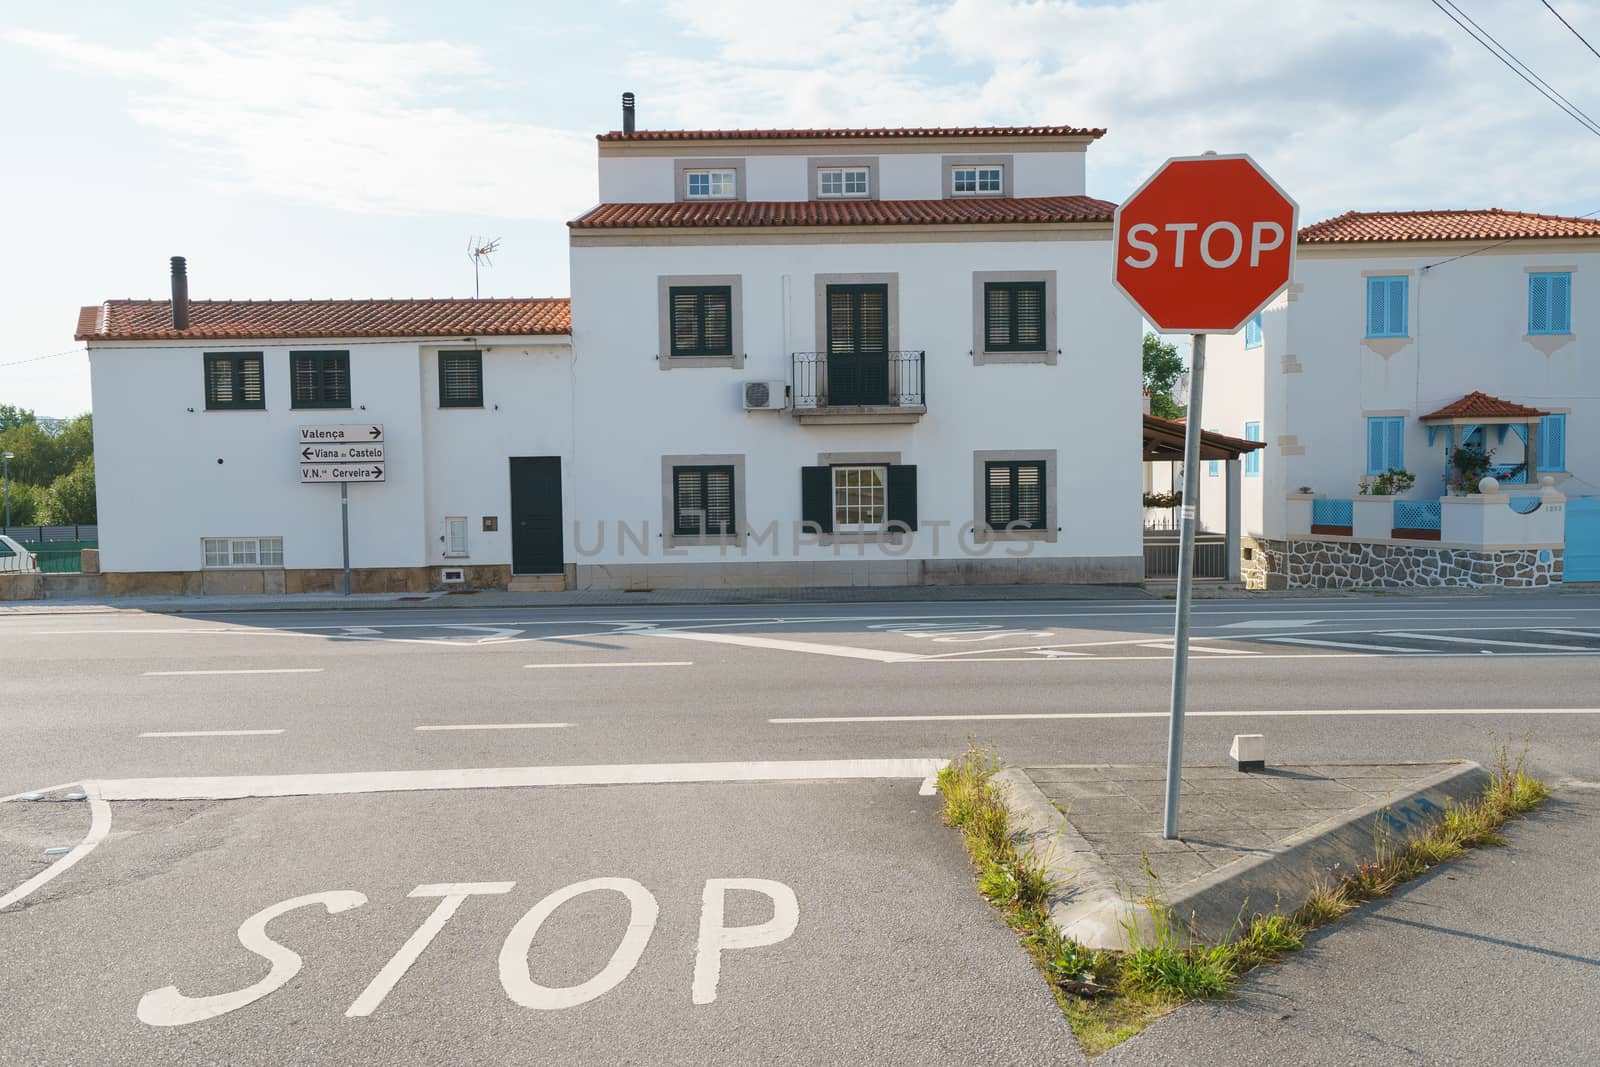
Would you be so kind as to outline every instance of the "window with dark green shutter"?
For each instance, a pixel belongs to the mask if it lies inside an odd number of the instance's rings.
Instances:
[[[349,355],[348,351],[295,351],[290,353],[291,381],[291,407],[296,408],[347,408],[351,406],[350,391]]]
[[[987,463],[985,470],[985,521],[993,530],[1042,530],[1046,528],[1045,464],[1041,462],[1000,461]]]
[[[1046,287],[1044,282],[985,282],[985,345],[989,352],[1044,352],[1047,344],[1046,317]]]
[[[232,353],[220,354],[206,353],[204,360],[206,410],[259,410],[265,408],[263,359],[262,353]]]
[[[674,535],[683,537],[710,536],[724,537],[736,534],[734,487],[734,468],[730,466],[682,466],[673,468],[673,503]]]
[[[732,356],[732,286],[683,286],[669,288],[671,357]]]
[[[439,353],[439,407],[483,407],[483,390],[481,353],[476,351],[459,351]]]

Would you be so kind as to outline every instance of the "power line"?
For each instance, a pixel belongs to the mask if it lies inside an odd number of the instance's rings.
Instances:
[[[1496,58],[1552,103],[1580,123],[1588,131],[1600,138],[1600,125],[1564,97],[1518,59],[1449,0],[1430,0],[1435,6]]]
[[[74,348],[53,353],[0,363],[0,367],[10,367],[73,354],[87,354],[87,348]]]
[[[1600,59],[1600,50],[1596,50],[1594,46],[1569,22],[1546,0],[1541,0],[1544,6],[1595,55]]]

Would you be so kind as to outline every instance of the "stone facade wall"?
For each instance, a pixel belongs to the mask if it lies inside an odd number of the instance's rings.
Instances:
[[[1243,561],[1245,586],[1252,589],[1491,588],[1543,588],[1562,582],[1562,549],[1525,548],[1494,550],[1443,546],[1419,543],[1413,545],[1322,540],[1246,541],[1255,547],[1255,559]]]
[[[1287,588],[1287,542],[1241,536],[1241,581],[1245,588],[1251,590],[1278,590]]]

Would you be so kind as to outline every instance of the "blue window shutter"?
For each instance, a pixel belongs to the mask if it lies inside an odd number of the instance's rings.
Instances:
[[[1528,330],[1529,334],[1542,334],[1552,330],[1549,316],[1550,276],[1543,274],[1530,274],[1529,279],[1529,297]]]
[[[1549,326],[1550,332],[1563,334],[1571,332],[1571,275],[1567,273],[1550,275]]]
[[[1403,337],[1407,335],[1408,289],[1408,278],[1404,277],[1388,278],[1387,310],[1388,314],[1388,332],[1390,336]]]
[[[1246,324],[1244,336],[1245,349],[1258,348],[1262,346],[1262,322],[1260,313],[1256,313]]]
[[[1253,450],[1245,454],[1245,476],[1258,476],[1260,472],[1260,450]],[[1245,439],[1251,441],[1261,441],[1261,424],[1257,422],[1247,422],[1245,428]]]
[[[1541,418],[1539,428],[1537,456],[1538,468],[1542,471],[1564,471],[1566,467],[1565,460],[1565,414],[1555,414]]]
[[[1369,417],[1367,421],[1367,466],[1366,473],[1371,476],[1384,473],[1384,458],[1385,436],[1381,418]]]
[[[1383,335],[1387,321],[1385,302],[1387,291],[1386,279],[1370,277],[1367,281],[1367,336],[1376,337]]]
[[[1404,469],[1403,451],[1404,447],[1404,419],[1400,417],[1393,417],[1385,419],[1385,469]]]
[[[1216,460],[1210,460],[1208,466],[1208,477],[1218,477],[1219,473],[1220,461]]]

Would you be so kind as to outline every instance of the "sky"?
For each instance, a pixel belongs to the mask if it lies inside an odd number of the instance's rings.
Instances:
[[[1600,140],[1511,73],[1427,0],[882,0],[870,5],[840,0],[638,0],[284,3],[205,0],[39,4],[0,0],[0,321],[0,400],[61,418],[90,407],[88,362],[72,339],[78,307],[116,297],[165,297],[169,255],[187,255],[193,298],[471,296],[474,275],[466,251],[472,236],[501,237],[503,248],[483,277],[484,296],[567,295],[566,222],[596,201],[595,134],[619,126],[619,93],[636,92],[640,128],[1062,124],[1108,127],[1088,156],[1089,194],[1121,200],[1164,158],[1210,150],[1252,153],[1300,203],[1303,223],[1351,210],[1490,207],[1579,215],[1600,210]],[[1456,4],[1574,104],[1600,117],[1600,60],[1537,0],[1456,0]],[[1600,0],[1550,0],[1572,25],[1600,48]]]

